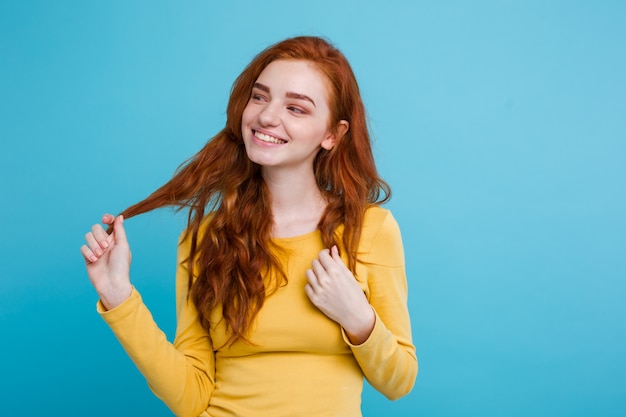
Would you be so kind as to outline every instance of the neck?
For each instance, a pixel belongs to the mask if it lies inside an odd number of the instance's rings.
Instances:
[[[272,199],[272,213],[274,220],[274,237],[287,237],[299,235],[311,232],[317,229],[317,225],[326,207],[326,202],[316,183],[312,170],[305,172],[293,172],[293,170],[275,170],[263,169],[263,177],[269,189]]]

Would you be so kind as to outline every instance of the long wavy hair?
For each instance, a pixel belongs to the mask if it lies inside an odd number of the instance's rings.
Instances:
[[[318,226],[325,246],[339,245],[347,256],[349,268],[354,272],[357,259],[357,249],[365,211],[369,205],[382,203],[390,199],[390,187],[377,175],[366,120],[366,115],[355,76],[347,60],[341,52],[323,38],[304,36],[284,40],[269,47],[256,56],[234,82],[227,108],[226,126],[195,155],[179,167],[171,179],[144,200],[128,208],[121,213],[127,218],[165,206],[174,206],[179,210],[188,209],[188,225],[185,238],[190,238],[190,253],[185,261],[189,275],[190,294],[199,312],[201,323],[208,331],[210,312],[219,307],[230,333],[228,344],[240,339],[246,341],[246,332],[269,294],[287,279],[274,253],[271,238],[273,222],[270,193],[261,175],[260,166],[248,160],[244,146],[241,126],[243,112],[250,98],[253,85],[265,67],[274,60],[305,60],[311,62],[326,77],[331,111],[329,127],[337,126],[341,120],[349,121],[349,129],[332,150],[321,149],[314,159],[314,171],[318,187],[328,202]],[[275,276],[276,280],[263,279],[269,275]],[[337,232],[342,225],[343,233]]]

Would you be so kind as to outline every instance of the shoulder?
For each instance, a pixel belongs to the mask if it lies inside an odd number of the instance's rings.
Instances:
[[[384,208],[379,206],[370,206],[365,212],[361,235],[362,240],[369,240],[386,237],[395,237],[400,235],[400,230],[398,224],[390,210]]]
[[[367,208],[365,212],[364,219],[364,225],[376,224],[380,224],[384,222],[388,218],[394,218],[390,210],[377,205],[372,205]]]
[[[179,247],[183,246],[189,249],[193,235],[192,229],[188,225],[179,235],[178,243]],[[203,217],[200,222],[197,235],[197,240],[200,241],[205,235],[208,229],[210,221],[213,217],[213,211]]]
[[[178,266],[186,269],[188,257],[190,256],[192,243],[194,236],[193,230],[189,226],[180,233],[178,240]],[[197,232],[196,241],[196,250],[195,257],[197,258],[198,254],[197,250],[205,236],[208,229],[209,222],[213,214],[211,213],[202,219]]]
[[[365,262],[391,266],[399,266],[404,265],[404,253],[399,225],[390,210],[377,206],[371,206],[365,212],[359,247],[359,258],[363,259]]]

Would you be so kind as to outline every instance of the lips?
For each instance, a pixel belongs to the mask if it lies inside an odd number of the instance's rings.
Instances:
[[[282,144],[286,143],[286,141],[272,136],[267,134],[262,133],[258,131],[254,131],[254,136],[258,139],[263,142],[277,144]]]

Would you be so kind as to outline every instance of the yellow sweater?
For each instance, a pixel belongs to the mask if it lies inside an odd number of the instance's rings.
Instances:
[[[396,221],[388,210],[373,206],[366,213],[359,251],[357,278],[376,314],[376,321],[372,334],[362,345],[351,345],[339,325],[325,316],[308,299],[304,290],[306,282],[305,272],[323,248],[320,231],[295,237],[275,239],[286,251],[281,260],[289,282],[267,298],[250,332],[253,345],[238,341],[233,345],[224,347],[227,335],[218,310],[210,316],[211,329],[209,333],[201,327],[193,302],[187,301],[188,281],[185,267],[179,263],[176,280],[177,306],[177,328],[174,343],[170,344],[135,290],[124,303],[107,312],[99,302],[98,310],[156,394],[177,416],[312,417],[361,417],[360,409],[363,377],[374,387],[390,399],[397,399],[412,390],[418,369],[407,306],[407,286],[401,237]],[[182,242],[179,248],[179,260],[188,256],[189,240]]]

